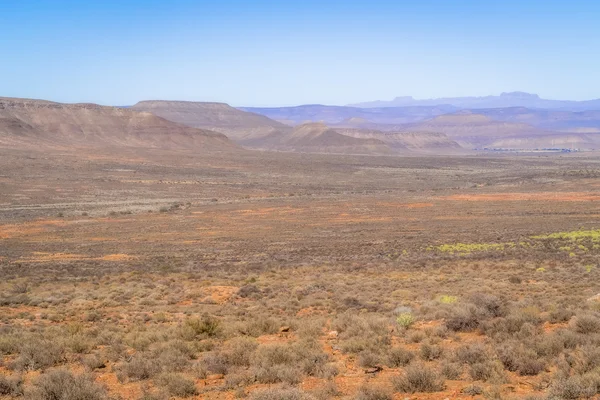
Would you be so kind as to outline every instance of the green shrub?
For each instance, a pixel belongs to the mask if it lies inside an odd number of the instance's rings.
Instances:
[[[404,329],[408,329],[414,324],[415,320],[414,316],[410,313],[401,313],[401,314],[397,316],[396,321],[399,326]]]
[[[202,318],[190,318],[184,321],[183,325],[181,328],[181,336],[186,340],[191,340],[216,337],[221,333],[220,321],[214,317],[205,314]]]

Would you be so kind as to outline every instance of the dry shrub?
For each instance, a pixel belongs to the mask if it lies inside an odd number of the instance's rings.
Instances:
[[[149,379],[153,377],[160,372],[160,367],[152,357],[148,357],[144,354],[136,354],[131,360],[120,365],[117,369],[117,376],[120,382],[124,382],[128,379],[131,381],[139,381]]]
[[[600,386],[600,377],[596,374],[588,374],[584,375],[575,375],[567,377],[562,377],[554,381],[550,388],[550,399],[573,400],[584,398],[590,398],[596,395]]]
[[[415,358],[415,354],[409,350],[398,346],[391,349],[388,354],[388,361],[387,365],[390,367],[402,367],[407,365]]]
[[[105,389],[101,386],[95,383],[93,377],[86,375],[75,375],[68,371],[63,369],[59,369],[41,375],[34,383],[33,387],[27,397],[29,400],[103,400],[108,399]]]
[[[43,339],[35,337],[29,337],[31,338],[26,338],[20,347],[19,354],[12,367],[18,370],[37,370],[55,366],[63,362],[65,358],[64,349],[57,341]]]
[[[381,361],[381,357],[377,354],[369,350],[365,350],[360,353],[358,359],[358,363],[360,367],[365,368],[370,368],[375,367],[380,365]]]
[[[467,304],[465,305],[457,305],[451,309],[451,313],[446,320],[445,324],[448,329],[454,331],[461,331],[463,332],[472,331],[479,328],[480,318],[477,307],[471,304]]]
[[[498,358],[506,369],[513,372],[518,372],[520,375],[527,376],[537,375],[544,370],[546,365],[545,361],[541,358],[532,350],[525,347],[523,343],[515,341],[511,341],[502,344],[497,347]]]
[[[0,375],[0,396],[11,396],[15,397],[23,395],[23,379],[20,375],[10,376]]]
[[[230,348],[225,352],[225,357],[230,365],[237,366],[250,366],[251,360],[252,355],[258,346],[258,343],[254,339],[243,337],[238,337],[230,340],[228,344]]]
[[[452,380],[456,380],[460,378],[463,372],[463,367],[461,364],[448,362],[442,362],[440,367],[440,371],[442,375],[447,379]]]
[[[444,351],[442,347],[438,345],[434,345],[427,343],[423,343],[420,348],[420,358],[425,361],[431,361],[436,360],[442,357]]]
[[[200,318],[189,318],[182,324],[180,333],[182,338],[189,341],[199,339],[217,337],[221,332],[221,325],[219,320],[212,316],[208,315],[204,315]]]
[[[600,318],[594,315],[590,314],[580,314],[575,317],[573,321],[573,328],[577,333],[584,334],[591,334],[600,332]]]
[[[480,343],[474,344],[469,344],[458,347],[455,351],[454,356],[455,361],[459,363],[472,365],[472,364],[485,362],[489,357],[486,347]]]
[[[392,384],[397,391],[405,393],[426,392],[436,392],[444,390],[444,383],[442,378],[433,370],[423,364],[416,363],[408,366],[403,374],[392,378]]]
[[[315,400],[312,396],[296,388],[285,386],[280,387],[275,387],[267,389],[261,390],[256,391],[250,394],[249,400]]]
[[[166,388],[167,392],[172,396],[185,398],[193,396],[198,393],[194,381],[183,376],[183,375],[172,373],[168,373],[159,376],[157,380],[158,384]]]
[[[365,386],[361,387],[353,399],[356,400],[392,400],[392,393],[387,389],[383,387],[379,386],[369,385],[371,386]]]

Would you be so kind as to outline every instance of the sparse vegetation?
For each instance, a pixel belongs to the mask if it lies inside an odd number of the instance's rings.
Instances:
[[[160,163],[138,164],[131,197],[138,191],[152,198],[148,205],[84,205],[88,215],[83,219],[81,209],[49,210],[45,215],[33,208],[25,214],[0,212],[0,259],[0,396],[39,400],[117,399],[129,396],[150,400],[181,398],[317,399],[342,398],[372,400],[421,396],[423,392],[450,399],[459,391],[465,396],[505,399],[530,390],[532,398],[573,399],[598,396],[600,307],[597,260],[600,255],[600,241],[591,220],[594,202],[524,201],[465,201],[447,198],[465,190],[464,182],[481,178],[487,185],[472,187],[472,197],[483,191],[506,191],[505,181],[520,181],[519,190],[539,191],[538,179],[558,176],[563,166],[589,161],[527,158],[527,162],[541,166],[530,178],[520,172],[521,159],[494,160],[502,167],[488,165],[476,158],[435,160],[427,159],[354,158],[352,163],[316,155],[268,155],[282,177],[279,183],[251,154],[240,156],[235,165],[245,171],[214,168],[221,161],[181,155],[182,160],[167,168]],[[122,177],[111,160],[89,161],[104,173],[93,178],[99,194],[117,191]],[[288,166],[291,158],[305,170],[330,171],[330,175],[309,179]],[[0,158],[8,176],[24,177]],[[568,176],[568,185],[582,183],[583,175]],[[49,202],[76,203],[76,199],[47,198]],[[73,172],[73,180],[58,183],[77,185],[81,177]],[[0,202],[11,202],[0,190]],[[68,161],[52,158],[66,168]]]

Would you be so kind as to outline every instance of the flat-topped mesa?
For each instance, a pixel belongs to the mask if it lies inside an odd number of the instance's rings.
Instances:
[[[0,109],[19,108],[31,108],[68,109],[99,109],[104,107],[113,108],[109,106],[103,106],[92,103],[59,103],[50,101],[33,99],[8,98],[0,97]]]
[[[204,151],[239,150],[238,146],[229,141],[225,135],[212,131],[193,128],[172,122],[149,113],[121,107],[104,106],[86,103],[66,104],[40,100],[26,99],[0,98],[0,145],[15,147],[24,146],[95,147],[131,147]]]

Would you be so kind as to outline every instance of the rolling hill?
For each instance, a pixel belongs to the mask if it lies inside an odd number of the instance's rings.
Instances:
[[[522,107],[512,107],[508,108],[480,109],[475,112],[500,121],[506,121],[530,124],[539,128],[557,131],[579,133],[600,133],[600,111],[583,111],[579,112],[552,110],[545,110],[533,109]]]
[[[361,125],[384,124],[402,124],[414,122],[457,111],[457,108],[450,106],[429,106],[377,108],[366,109],[355,107],[316,105],[304,105],[295,107],[283,107],[261,108],[246,107],[240,109],[265,116],[274,120],[290,125],[297,125],[309,122],[321,122],[332,126],[336,125],[347,126],[348,124]]]
[[[469,111],[462,111],[457,113],[444,115],[425,121],[404,126],[403,130],[431,131],[444,133],[464,147],[478,149],[488,148],[537,149],[561,148],[568,149],[591,149],[597,147],[595,141],[584,134],[568,134],[541,129],[528,124],[495,120],[485,115]]]
[[[0,145],[14,147],[84,147],[88,148],[99,147],[135,147],[169,149],[188,149],[196,151],[230,151],[240,149],[222,134],[206,130],[195,129],[168,121],[149,113],[122,108],[102,106],[94,104],[64,104],[41,100],[6,98],[0,98]]]
[[[271,137],[256,143],[255,146],[266,149],[286,151],[321,153],[364,154],[393,154],[394,152],[388,145],[379,139],[369,138],[358,138],[344,135],[322,123],[308,123],[296,127],[285,135],[280,135]]]
[[[437,132],[410,132],[406,131],[386,132],[376,130],[362,129],[353,129],[335,128],[335,130],[341,134],[357,138],[367,139],[376,139],[382,141],[395,150],[417,152],[444,153],[453,153],[460,152],[464,150],[458,143],[450,139],[446,134]]]
[[[288,126],[258,114],[242,111],[223,103],[213,103],[178,101],[141,101],[130,108],[134,110],[149,112],[165,119],[192,127],[212,130],[223,133],[232,140],[242,144],[247,144],[253,142],[257,139],[281,133],[290,129]]]

